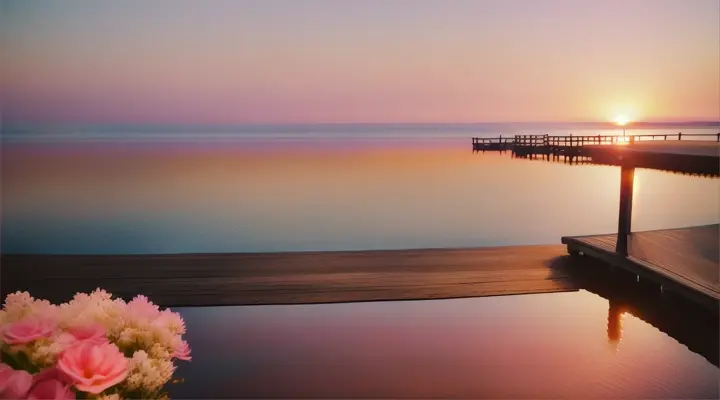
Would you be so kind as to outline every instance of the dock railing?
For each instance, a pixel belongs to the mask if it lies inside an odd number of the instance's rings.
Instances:
[[[716,134],[678,133],[676,134],[664,134],[608,135],[554,135],[542,134],[503,136],[488,138],[472,137],[473,151],[504,151],[511,150],[514,156],[525,157],[533,157],[538,156],[558,158],[562,156],[570,160],[587,158],[587,150],[583,150],[585,145],[603,145],[630,144],[640,141],[646,141],[659,140],[663,141],[674,140],[691,140],[714,141],[720,142],[720,131]]]
[[[487,137],[473,137],[472,140],[473,145],[485,145],[496,144],[526,146],[541,146],[545,145],[566,146],[571,147],[594,144],[614,144],[632,141],[649,140],[681,140],[689,138],[705,138],[720,142],[720,132],[716,134],[691,134],[679,132],[676,134],[648,134],[628,135],[624,136],[618,135],[551,135],[545,134],[504,136],[485,138]]]
[[[515,140],[513,137],[503,137],[501,134],[499,137],[489,138],[482,138],[474,137],[472,138],[473,148],[474,151],[503,151],[510,150],[514,146]]]

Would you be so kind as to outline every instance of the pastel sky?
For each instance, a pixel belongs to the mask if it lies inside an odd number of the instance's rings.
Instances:
[[[5,121],[56,122],[218,123],[387,122],[584,121],[606,120],[622,114],[642,120],[720,119],[720,0],[279,0],[65,1],[1,0],[0,5],[1,87]]]

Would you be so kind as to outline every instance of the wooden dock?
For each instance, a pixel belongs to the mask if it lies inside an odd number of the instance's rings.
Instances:
[[[636,142],[623,146],[590,145],[585,148],[592,160],[601,163],[619,166],[621,176],[617,234],[562,238],[562,242],[568,246],[568,253],[576,255],[582,254],[600,259],[614,266],[620,267],[660,284],[663,289],[679,292],[688,298],[712,309],[717,309],[720,298],[720,286],[718,279],[720,248],[719,244],[718,225],[648,232],[632,232],[632,207],[634,172],[637,167],[720,177],[720,142],[694,141],[667,141],[663,142]]]
[[[515,139],[512,137],[507,137],[503,138],[501,134],[498,138],[472,138],[473,151],[478,151],[482,152],[489,151],[505,151],[513,149]]]
[[[631,145],[621,146],[601,146],[593,145],[585,146],[584,153],[593,163],[633,168],[646,168],[693,174],[716,176],[720,174],[720,142],[694,140],[696,141],[649,141],[637,142]]]
[[[514,157],[551,159],[556,160],[562,159],[570,162],[583,160],[591,162],[593,153],[589,150],[600,146],[612,148],[631,144],[668,142],[673,143],[679,142],[690,143],[701,141],[714,142],[720,142],[720,134],[685,134],[681,133],[675,134],[654,134],[621,136],[617,135],[526,135],[502,136],[491,138],[472,137],[472,147],[474,152],[499,151],[511,151]]]
[[[621,178],[617,233],[577,237],[562,237],[562,241],[573,255],[585,255],[599,259],[657,283],[664,290],[674,291],[711,309],[717,309],[720,301],[720,284],[718,280],[720,246],[719,225],[648,232],[631,232],[634,172],[637,167],[681,173],[716,177],[720,176],[720,134],[679,134],[675,135],[656,134],[648,135],[611,136],[607,135],[581,136],[515,135],[511,141],[507,138],[498,142],[512,150],[514,156],[533,158],[581,160],[596,164],[619,166]],[[473,151],[491,150],[492,139],[473,138]]]
[[[562,243],[566,244],[570,254],[588,256],[602,260],[612,265],[628,270],[643,279],[647,279],[661,285],[663,290],[677,292],[691,299],[715,308],[720,300],[720,225],[705,226],[629,233],[628,237],[627,255],[617,251],[618,239],[617,234],[594,235],[562,238]]]
[[[125,299],[143,293],[162,306],[190,306],[311,303],[432,299],[554,292],[575,290],[564,266],[554,261],[567,255],[563,245],[499,247],[491,248],[328,252],[148,255],[125,256],[2,255],[0,291],[3,298],[8,293],[27,290],[34,296],[57,302],[68,301],[75,292],[86,292],[101,287]]]

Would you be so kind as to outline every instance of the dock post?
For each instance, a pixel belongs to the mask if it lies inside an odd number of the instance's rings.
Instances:
[[[621,168],[621,178],[620,197],[619,210],[618,233],[616,245],[616,252],[624,256],[628,256],[628,236],[631,232],[632,206],[634,171],[636,168],[624,165]]]

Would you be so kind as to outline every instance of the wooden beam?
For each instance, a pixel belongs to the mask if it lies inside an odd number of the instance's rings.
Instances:
[[[634,173],[635,168],[624,165],[621,168],[621,179],[619,211],[618,228],[618,235],[616,248],[616,252],[627,257],[628,251],[627,247],[628,241],[628,236],[631,232],[632,209],[632,205]]]

